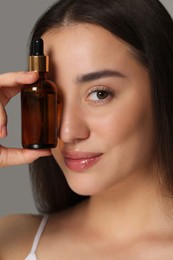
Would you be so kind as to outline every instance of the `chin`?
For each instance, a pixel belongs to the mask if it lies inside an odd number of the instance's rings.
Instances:
[[[77,186],[78,187],[71,186],[69,185],[72,190],[77,194],[83,196],[91,196],[95,195],[99,193],[99,190],[92,189],[91,187],[83,187],[79,186],[81,187]]]
[[[106,185],[104,185],[99,181],[91,174],[91,175],[86,173],[80,174],[71,174],[71,172],[68,176],[68,174],[64,174],[67,176],[65,176],[68,184],[71,189],[76,193],[83,196],[90,196],[98,194],[107,188],[108,187],[102,187]]]

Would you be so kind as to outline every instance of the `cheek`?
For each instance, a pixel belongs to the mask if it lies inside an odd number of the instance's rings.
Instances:
[[[130,100],[118,101],[113,104],[115,105],[110,107],[110,111],[101,112],[101,116],[93,117],[90,116],[89,124],[90,126],[91,132],[95,133],[96,138],[99,137],[102,139],[103,143],[107,143],[108,147],[109,148],[115,145],[118,145],[128,141],[134,141],[134,138],[140,142],[142,142],[145,140],[151,139],[153,128],[153,123],[151,106],[148,102],[147,104],[142,100],[136,97],[136,98]]]

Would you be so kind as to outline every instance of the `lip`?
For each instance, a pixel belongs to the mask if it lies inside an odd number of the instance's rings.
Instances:
[[[70,152],[64,151],[62,152],[64,159],[65,165],[71,170],[77,172],[82,172],[86,170],[94,165],[101,159],[102,153],[98,153],[84,152]]]

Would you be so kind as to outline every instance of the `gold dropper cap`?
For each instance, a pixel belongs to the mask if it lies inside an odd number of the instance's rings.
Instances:
[[[29,56],[29,69],[28,69],[29,71],[44,72],[48,72],[49,70],[49,57],[47,56]]]
[[[28,70],[30,71],[43,72],[48,72],[49,70],[49,57],[44,55],[44,44],[42,39],[41,38],[37,38],[33,40],[32,49],[32,54],[33,55],[29,56],[28,66],[29,66]]]

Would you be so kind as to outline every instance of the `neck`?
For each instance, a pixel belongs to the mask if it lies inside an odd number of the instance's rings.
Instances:
[[[119,241],[129,239],[140,237],[149,234],[153,234],[167,230],[170,230],[170,220],[172,224],[172,219],[165,215],[166,207],[162,207],[163,203],[159,194],[156,183],[151,174],[146,178],[146,174],[139,176],[138,174],[131,177],[127,180],[106,191],[103,193],[92,196],[88,202],[87,207],[87,212],[85,212],[87,221],[92,228],[101,232],[103,236],[112,236]],[[170,208],[170,203],[168,202],[163,206],[167,205],[167,208]],[[140,176],[144,176],[143,178]]]

